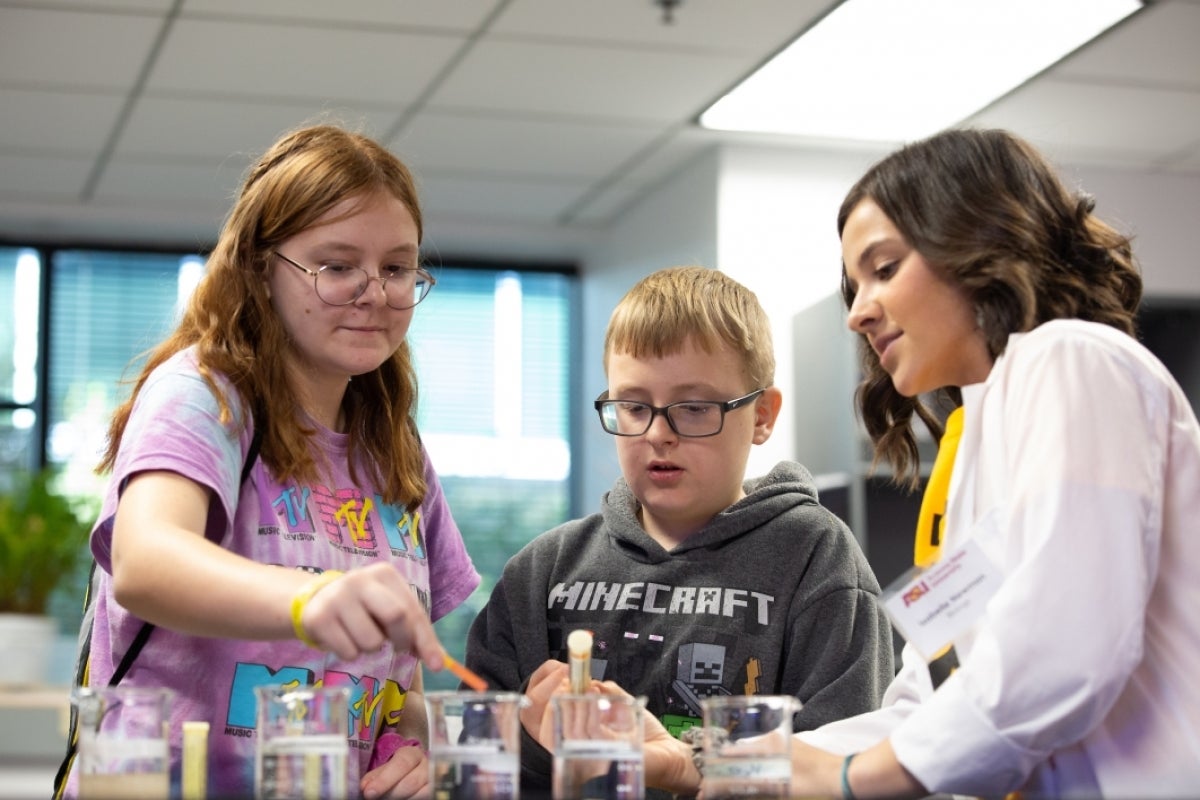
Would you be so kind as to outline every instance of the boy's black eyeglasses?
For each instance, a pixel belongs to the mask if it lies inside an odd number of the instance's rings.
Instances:
[[[766,390],[760,388],[746,395],[727,401],[682,401],[659,407],[640,402],[607,399],[607,391],[593,402],[605,432],[619,436],[639,436],[645,434],[650,428],[656,415],[662,414],[673,431],[681,437],[699,438],[717,435],[722,431],[726,412],[735,410],[752,402]]]
[[[363,295],[371,280],[379,280],[387,305],[395,310],[404,310],[415,307],[429,294],[436,282],[433,276],[424,269],[413,267],[388,267],[382,276],[372,276],[359,267],[339,264],[325,264],[314,271],[274,250],[273,253],[281,259],[313,277],[316,295],[327,304],[337,306],[350,305]]]

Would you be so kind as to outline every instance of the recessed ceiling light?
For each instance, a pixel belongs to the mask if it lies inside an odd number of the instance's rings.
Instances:
[[[1142,7],[1141,0],[846,0],[700,116],[700,124],[709,128],[876,141],[910,141],[961,122]]]

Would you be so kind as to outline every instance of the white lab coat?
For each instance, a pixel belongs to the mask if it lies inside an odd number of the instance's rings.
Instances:
[[[1200,428],[1184,394],[1159,361],[1133,339],[1105,325],[1061,319],[1012,337],[984,383],[964,388],[964,429],[950,485],[943,554],[973,538],[1006,577],[981,620],[954,642],[961,667],[934,693],[925,666],[911,646],[880,710],[799,735],[808,742],[839,753],[857,752],[889,736],[899,761],[931,791],[993,796],[1020,787],[1027,797],[1182,798],[1200,796]]]

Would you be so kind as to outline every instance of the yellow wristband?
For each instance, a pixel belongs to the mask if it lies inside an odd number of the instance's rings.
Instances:
[[[326,570],[301,588],[293,597],[291,603],[291,619],[296,637],[303,643],[314,649],[320,649],[319,645],[309,637],[302,623],[302,614],[307,604],[316,593],[330,583],[342,576],[342,572],[338,570]]]

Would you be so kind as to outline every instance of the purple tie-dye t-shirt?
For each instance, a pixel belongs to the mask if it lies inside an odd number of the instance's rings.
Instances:
[[[206,536],[224,548],[259,562],[318,573],[328,569],[350,570],[386,559],[407,578],[435,621],[462,603],[480,582],[427,457],[424,464],[428,491],[422,506],[412,511],[384,503],[374,487],[352,481],[346,468],[348,438],[310,422],[318,431],[312,439],[330,465],[322,482],[279,484],[258,460],[243,488],[238,484],[251,433],[249,426],[220,424],[216,399],[197,371],[192,351],[183,351],[158,368],[144,385],[131,414],[92,543],[101,577],[92,643],[91,684],[106,684],[142,623],[116,604],[111,594],[111,535],[119,488],[132,473],[148,470],[172,470],[212,490],[213,503]],[[411,655],[386,652],[348,664],[326,663],[325,655],[296,641],[246,641],[192,636],[157,627],[121,684],[165,686],[175,690],[170,732],[173,772],[178,780],[183,720],[209,721],[209,791],[211,796],[252,796],[254,787],[255,687],[264,684],[339,684],[351,687],[350,738],[360,755],[359,771],[366,770],[377,734],[399,716],[417,664]],[[360,468],[355,475],[364,479],[370,472]]]

